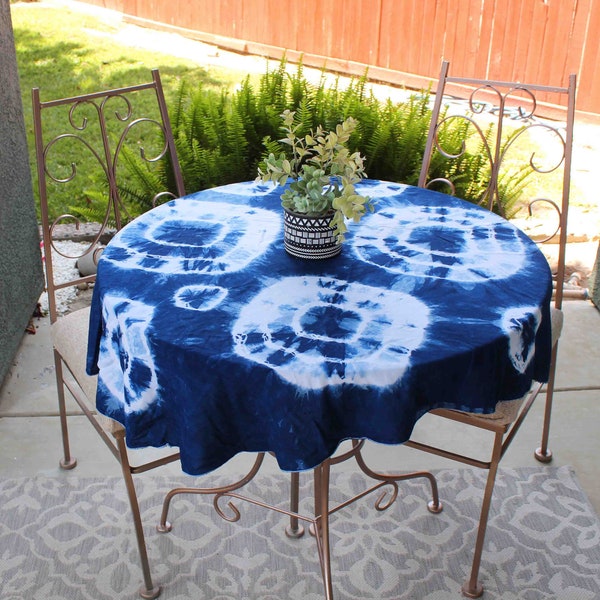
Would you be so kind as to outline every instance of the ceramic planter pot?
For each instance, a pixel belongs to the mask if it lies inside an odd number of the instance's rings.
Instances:
[[[284,207],[284,242],[285,250],[291,255],[299,258],[315,260],[334,257],[341,252],[341,245],[337,241],[334,231],[329,225],[333,214],[316,217],[311,217],[303,214],[292,212]]]

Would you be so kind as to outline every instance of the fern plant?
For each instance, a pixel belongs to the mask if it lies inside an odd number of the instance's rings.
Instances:
[[[470,120],[461,116],[453,116],[447,119],[444,113],[440,121],[441,125],[437,132],[438,136],[437,147],[442,151],[433,153],[429,174],[429,180],[438,180],[428,187],[432,189],[454,194],[486,208],[490,209],[506,218],[512,218],[517,210],[515,206],[526,190],[530,182],[534,171],[532,167],[504,168],[497,174],[497,190],[491,189],[492,171],[491,156],[495,151],[496,135],[495,125],[491,124],[484,130],[475,132]],[[505,140],[498,153],[503,156],[511,144],[512,138],[518,134],[518,130]]]
[[[171,103],[171,120],[178,154],[187,191],[196,191],[228,183],[254,179],[259,165],[270,152],[277,154],[277,141],[280,137],[280,115],[286,110],[296,112],[297,136],[303,136],[320,126],[327,132],[351,116],[359,123],[347,141],[348,150],[365,156],[365,170],[371,178],[415,185],[418,180],[431,114],[429,106],[430,95],[428,90],[413,94],[404,102],[379,101],[367,87],[367,76],[352,79],[344,88],[337,79],[331,84],[324,71],[318,83],[308,83],[301,63],[293,73],[289,73],[285,57],[275,69],[268,69],[255,85],[247,77],[234,92],[216,91],[190,81],[182,81]],[[431,178],[458,176],[458,195],[477,204],[487,187],[486,167],[477,148],[470,148],[455,164],[439,155],[432,159]],[[527,176],[512,168],[500,182],[500,212],[509,216],[527,182]],[[144,181],[142,172],[132,167],[132,177],[125,193],[131,196],[133,204],[140,204],[157,182]],[[441,141],[444,147],[452,147],[464,132],[457,122],[441,131]],[[164,169],[161,185],[174,189],[171,173]]]

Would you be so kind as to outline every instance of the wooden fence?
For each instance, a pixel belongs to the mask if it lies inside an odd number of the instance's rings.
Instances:
[[[285,53],[292,62],[301,57],[305,65],[328,68],[353,75],[363,75],[367,65],[370,78],[413,88],[423,88],[436,80],[442,59],[450,60],[452,75],[566,86],[568,74],[578,73],[578,111],[600,115],[600,0],[179,0],[85,0],[89,3],[123,12],[134,23],[176,31],[197,39],[239,51],[279,58]],[[557,97],[547,96],[544,101],[556,103]]]

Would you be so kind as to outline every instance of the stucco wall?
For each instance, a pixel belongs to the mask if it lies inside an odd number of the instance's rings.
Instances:
[[[0,0],[0,383],[3,381],[23,337],[25,328],[32,314],[43,287],[43,275],[30,170],[17,68],[9,0]]]

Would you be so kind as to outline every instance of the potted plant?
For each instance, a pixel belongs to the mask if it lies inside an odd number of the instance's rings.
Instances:
[[[367,176],[364,170],[364,159],[359,152],[351,153],[346,145],[358,122],[351,117],[336,126],[335,131],[325,132],[321,126],[303,137],[296,135],[302,124],[294,123],[295,112],[287,110],[281,115],[285,137],[278,142],[279,155],[270,152],[259,168],[257,181],[272,182],[281,186],[287,186],[281,197],[284,214],[284,247],[290,254],[304,258],[327,258],[339,254],[347,231],[346,218],[358,223],[368,209],[373,210],[371,199],[355,192],[355,184]],[[273,147],[268,138],[265,143],[268,149]]]

